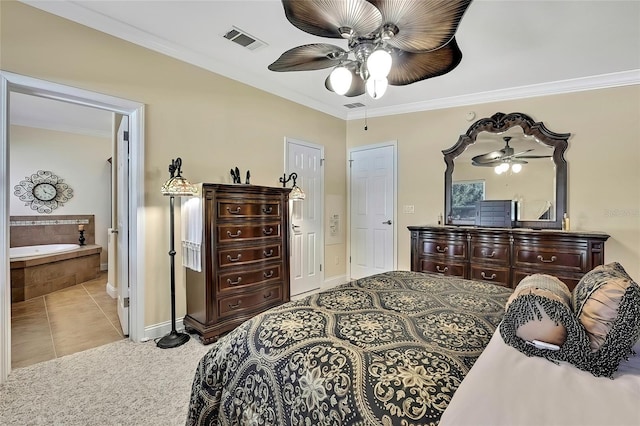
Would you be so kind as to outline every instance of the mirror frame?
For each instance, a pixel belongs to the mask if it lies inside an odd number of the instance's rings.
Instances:
[[[515,227],[520,228],[547,229],[561,229],[563,214],[567,212],[567,163],[564,157],[564,153],[568,146],[568,139],[572,133],[555,133],[546,128],[543,122],[535,122],[532,118],[525,114],[517,112],[506,114],[499,112],[490,117],[478,120],[470,126],[466,133],[460,136],[455,145],[448,149],[442,151],[446,165],[444,184],[445,194],[445,225],[469,225],[451,218],[452,188],[452,176],[454,168],[454,159],[460,155],[469,145],[474,144],[479,133],[486,132],[500,134],[515,126],[520,126],[525,135],[534,137],[541,143],[554,149],[553,156],[556,171],[555,188],[555,220],[519,220],[515,222]]]

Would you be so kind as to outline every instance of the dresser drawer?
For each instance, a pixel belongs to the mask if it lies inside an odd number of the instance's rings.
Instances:
[[[561,273],[552,275],[556,277],[566,284],[569,290],[572,291],[580,281],[579,277],[563,276]],[[541,273],[538,271],[514,270],[513,282],[512,287],[515,288],[519,283],[523,279],[528,276],[537,273]]]
[[[467,256],[467,245],[466,241],[456,241],[436,240],[427,239],[420,241],[421,254],[430,255],[436,255],[446,257],[444,256],[460,259],[465,259]]]
[[[471,265],[470,279],[474,280],[485,281],[504,286],[509,287],[509,268],[490,267],[486,267],[481,265]]]
[[[219,298],[217,302],[218,316],[220,319],[244,312],[250,312],[255,310],[259,310],[266,305],[283,301],[282,296],[282,284],[266,287],[253,291],[231,296]]]
[[[258,218],[262,217],[271,218],[279,218],[281,215],[280,205],[278,201],[261,200],[257,200],[254,202],[240,202],[237,200],[219,200],[217,203],[217,217],[222,219],[231,218]]]
[[[458,264],[446,262],[442,262],[436,261],[429,259],[420,259],[420,272],[432,272],[439,273],[445,275],[464,277],[466,270],[466,265],[462,264]]]
[[[549,270],[558,270],[576,272],[586,272],[586,250],[563,248],[549,248],[521,247],[515,246],[514,267],[531,267],[534,265],[542,269]]]
[[[237,248],[232,248],[218,251],[218,266],[221,268],[237,265],[241,265],[255,262],[278,259],[281,258],[281,244],[271,244],[262,246]]]
[[[218,243],[226,243],[234,241],[242,241],[257,240],[267,238],[280,238],[281,234],[281,225],[277,221],[272,223],[246,225],[234,225],[232,224],[218,225],[217,230]]]
[[[509,257],[510,247],[506,244],[485,244],[471,243],[471,258],[472,262],[493,262],[508,265],[510,260]]]
[[[282,279],[282,264],[278,263],[267,267],[262,267],[254,270],[244,269],[239,271],[220,274],[217,278],[218,282],[218,292],[224,292],[234,290],[243,289],[269,281],[280,280]]]

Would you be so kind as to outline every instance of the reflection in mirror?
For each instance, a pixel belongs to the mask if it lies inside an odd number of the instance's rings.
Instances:
[[[516,126],[500,134],[484,132],[478,135],[476,142],[456,158],[452,180],[453,198],[452,217],[464,220],[473,220],[475,215],[475,203],[467,206],[466,210],[456,209],[456,185],[465,182],[483,182],[485,200],[513,200],[517,202],[517,220],[555,220],[555,165],[553,161],[553,148],[540,143],[532,136],[524,135],[522,127]],[[460,216],[463,211],[468,215]]]
[[[563,155],[568,145],[569,133],[555,133],[547,129],[542,122],[535,122],[527,115],[520,113],[496,113],[491,117],[477,120],[458,140],[454,146],[443,151],[447,168],[445,172],[445,223],[449,225],[474,225],[475,215],[472,206],[478,199],[495,200],[516,200],[519,207],[515,223],[515,227],[561,229],[562,215],[566,212],[567,190],[567,165]],[[471,189],[482,187],[482,198]]]

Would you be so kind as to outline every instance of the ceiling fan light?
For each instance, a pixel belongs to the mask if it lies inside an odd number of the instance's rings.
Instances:
[[[388,86],[388,82],[387,78],[375,79],[371,76],[366,83],[366,90],[370,97],[374,99],[378,99],[382,97],[385,93]]]
[[[499,175],[503,173],[501,166],[502,165],[499,165],[494,167],[494,172]]]
[[[392,64],[392,58],[389,52],[383,49],[377,49],[368,57],[366,62],[369,73],[372,78],[379,79],[386,78],[390,71]]]
[[[350,71],[346,68],[342,66],[338,66],[332,71],[330,75],[330,82],[333,89],[335,93],[339,95],[343,95],[347,93],[351,85],[352,79],[352,75]]]
[[[516,164],[512,164],[511,168],[512,172],[517,173],[519,173],[522,169],[522,165],[517,163]]]

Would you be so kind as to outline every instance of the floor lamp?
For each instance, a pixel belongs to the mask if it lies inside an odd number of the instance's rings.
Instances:
[[[170,179],[161,187],[162,194],[170,197],[170,249],[169,253],[171,268],[171,322],[172,327],[171,332],[157,341],[157,346],[164,349],[177,347],[183,345],[189,340],[190,336],[185,333],[180,333],[176,331],[175,304],[175,256],[176,252],[174,248],[174,198],[184,196],[194,196],[197,192],[197,188],[181,176],[181,168],[182,162],[181,158],[175,158],[169,166]]]

